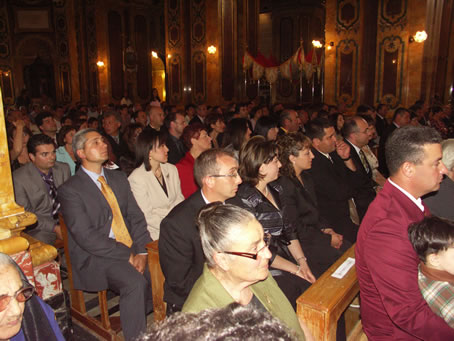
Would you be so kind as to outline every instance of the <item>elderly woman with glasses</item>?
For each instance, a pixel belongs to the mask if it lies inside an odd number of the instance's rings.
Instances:
[[[34,293],[34,288],[30,285],[20,269],[14,261],[6,254],[0,253],[0,340],[21,341],[33,341],[37,340],[56,341],[64,341],[64,338],[55,320],[54,314],[51,308],[38,297]]]
[[[257,219],[262,225],[265,231],[273,236],[270,248],[272,255],[270,261],[271,273],[276,281],[291,303],[296,309],[296,300],[315,280],[299,242],[296,228],[286,216],[284,203],[282,199],[282,187],[273,183],[278,177],[281,164],[278,158],[278,146],[272,141],[267,141],[261,136],[255,136],[244,145],[240,152],[239,172],[243,182],[239,187],[236,197],[230,200],[230,202],[246,209],[253,213]]]
[[[292,307],[269,273],[268,266],[271,255],[269,248],[270,236],[265,234],[261,225],[250,212],[236,206],[217,202],[208,205],[201,209],[198,215],[197,222],[199,228],[202,247],[206,261],[202,274],[193,287],[183,307],[183,312],[198,312],[208,308],[218,308],[226,306],[234,302],[258,310],[267,311],[297,333],[301,340],[305,339],[304,334],[301,327],[305,328],[305,324],[300,324]]]

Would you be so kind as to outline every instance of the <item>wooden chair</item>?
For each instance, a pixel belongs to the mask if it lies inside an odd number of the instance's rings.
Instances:
[[[352,312],[347,309],[352,302],[359,293],[359,284],[357,279],[355,266],[354,265],[342,279],[338,279],[331,276],[335,271],[348,257],[355,258],[354,249],[354,244],[350,249],[345,252],[343,256],[339,259],[307,290],[297,299],[297,315],[307,324],[313,335],[315,340],[326,341],[336,341],[336,336],[337,322],[342,314],[346,311],[345,317],[347,328],[347,338],[349,341],[362,340],[367,340],[362,328],[358,312]]]
[[[165,280],[160,264],[159,259],[158,244],[158,240],[149,243],[146,247],[148,252],[148,262],[151,279],[152,287],[153,304],[154,312],[154,321],[160,321],[166,318],[166,304],[163,299],[164,295],[164,280]]]
[[[70,306],[71,316],[82,325],[96,334],[104,340],[117,341],[124,339],[118,335],[121,331],[120,317],[109,317],[107,301],[107,292],[106,290],[98,292],[98,297],[100,312],[100,318],[98,319],[87,314],[83,291],[74,289],[72,274],[72,265],[68,245],[68,230],[62,217],[60,214],[60,224],[62,232],[66,262],[67,263],[68,277],[70,288],[71,308]]]

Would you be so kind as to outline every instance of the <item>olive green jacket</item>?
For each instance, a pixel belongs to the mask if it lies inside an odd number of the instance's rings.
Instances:
[[[303,331],[302,331],[297,317],[290,303],[270,274],[266,279],[251,285],[251,289],[254,294],[270,314],[288,326],[291,330],[295,331],[300,340],[305,340]],[[202,274],[194,285],[183,307],[182,311],[196,313],[209,308],[222,308],[234,302],[234,300],[212,273],[205,264]]]

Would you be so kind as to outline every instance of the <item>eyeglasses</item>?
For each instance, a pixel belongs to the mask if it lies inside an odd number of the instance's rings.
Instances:
[[[228,174],[219,174],[209,175],[209,177],[213,177],[218,178],[227,177],[234,178],[239,177],[239,175],[238,171],[235,171],[235,172]]]
[[[249,258],[255,260],[258,258],[258,254],[270,245],[271,239],[271,234],[267,233],[264,234],[264,239],[265,245],[261,248],[254,254],[253,253],[239,252],[225,251],[222,253]]]
[[[26,302],[28,300],[32,297],[35,291],[34,287],[28,285],[18,290],[13,296],[5,295],[1,295],[0,298],[0,312],[4,311],[8,306],[13,298],[17,300],[20,303]]]

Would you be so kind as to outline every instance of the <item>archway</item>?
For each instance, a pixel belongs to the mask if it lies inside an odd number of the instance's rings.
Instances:
[[[166,101],[166,80],[165,65],[162,59],[158,56],[153,54],[152,59],[152,88],[156,88],[161,101]]]

